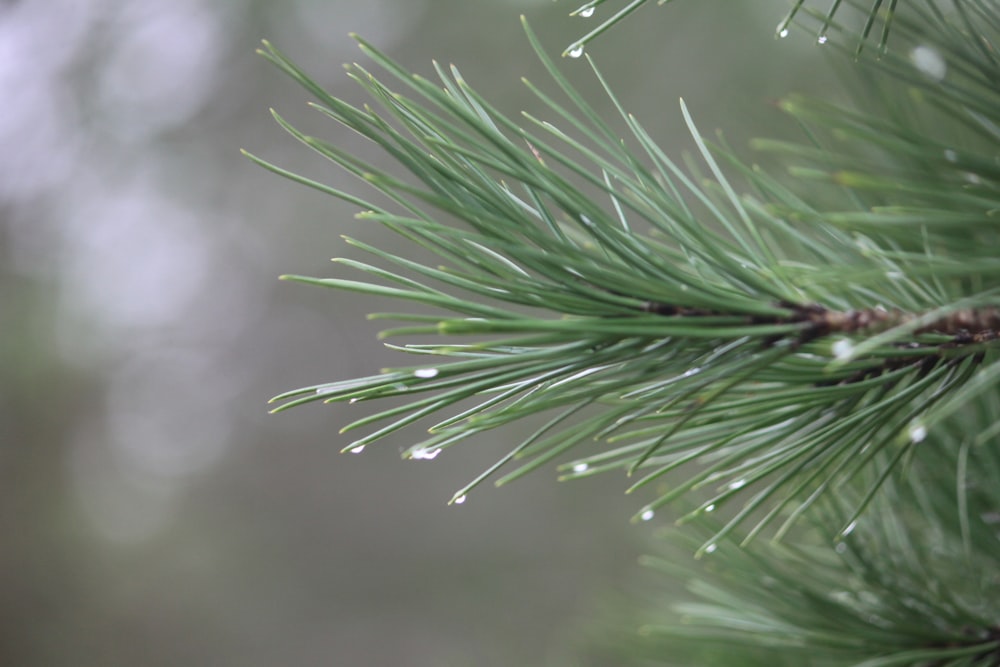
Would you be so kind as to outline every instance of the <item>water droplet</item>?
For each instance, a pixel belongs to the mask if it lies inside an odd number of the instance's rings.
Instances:
[[[844,359],[849,357],[853,350],[853,343],[848,339],[838,339],[832,346],[832,352],[836,359]]]
[[[349,404],[353,405],[353,404],[357,403],[360,399],[361,398],[356,397],[349,399]]]
[[[715,504],[710,504],[703,510],[707,513],[713,512],[716,508]]]
[[[958,157],[957,152],[952,149],[944,149],[944,158],[949,162],[956,162]]]
[[[355,454],[359,454],[363,452],[366,446],[362,445],[349,450],[349,452]]]
[[[917,443],[921,442],[927,437],[927,430],[925,426],[921,424],[913,424],[909,430],[909,437],[912,443]]]
[[[586,472],[589,468],[589,464],[585,462],[575,463],[572,467],[572,471],[575,473],[581,473]]]
[[[713,553],[718,549],[717,545],[713,543],[705,547],[704,552],[707,553]]]
[[[835,546],[835,552],[839,554],[844,554],[847,550],[847,546],[845,542],[838,542]]]
[[[890,271],[886,273],[886,278],[893,280],[901,280],[904,276],[902,272],[896,271]]]
[[[789,34],[789,30],[786,28],[782,28],[778,33],[779,38],[786,38]]]
[[[410,452],[410,458],[416,460],[432,460],[440,454],[442,450],[440,449],[434,449],[418,448]]]
[[[465,502],[467,497],[464,493],[463,495],[457,497],[452,500],[453,504],[458,504],[458,505],[466,503]]]
[[[654,510],[650,509],[646,509],[641,513],[640,518],[643,521],[649,521],[653,518],[655,514]]]
[[[593,16],[595,12],[595,7],[591,6],[580,10],[577,15],[583,18],[589,18]]]
[[[682,375],[682,377],[689,377],[701,372],[701,367],[696,367],[686,370]]]
[[[584,52],[584,48],[583,45],[578,45],[573,47],[568,51],[567,55],[572,58],[578,58],[582,56]]]
[[[945,78],[948,69],[947,64],[940,52],[933,48],[921,45],[916,47],[910,51],[909,58],[912,64],[922,73],[930,78],[940,81]]]
[[[439,371],[437,368],[425,368],[414,371],[413,375],[416,377],[426,379],[434,378],[438,375]]]
[[[857,525],[857,521],[852,521],[840,534],[841,537],[846,537],[852,533],[855,529]]]
[[[826,44],[828,40],[828,36],[824,34],[821,34],[817,39],[817,44],[822,45]]]
[[[734,490],[739,489],[746,485],[747,481],[748,480],[742,479],[730,483],[728,486],[729,489]]]

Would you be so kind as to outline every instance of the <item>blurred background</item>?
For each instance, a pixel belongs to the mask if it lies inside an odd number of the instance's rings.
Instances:
[[[543,111],[518,78],[547,84],[517,21],[523,12],[554,55],[592,27],[569,0],[226,0],[44,0],[0,3],[0,431],[0,665],[338,665],[614,665],[596,644],[608,610],[627,597],[650,526],[628,524],[643,499],[623,496],[626,480],[615,476],[557,485],[553,468],[499,490],[482,486],[463,506],[445,506],[452,493],[510,447],[518,432],[501,432],[427,461],[403,461],[398,454],[420,434],[407,431],[356,456],[337,453],[350,441],[337,430],[371,406],[312,406],[269,416],[267,398],[293,387],[370,373],[405,360],[381,346],[364,314],[389,304],[278,281],[278,274],[341,275],[329,258],[356,255],[339,237],[345,233],[382,247],[398,247],[382,229],[354,220],[350,207],[271,175],[238,154],[241,148],[340,188],[367,193],[282,132],[268,114],[271,106],[305,130],[378,161],[366,146],[307,108],[308,96],[253,53],[261,38],[268,38],[337,96],[362,101],[340,65],[362,57],[347,33],[359,33],[415,71],[430,74],[432,59],[457,64],[472,85],[506,111]],[[774,41],[773,29],[788,7],[786,0],[701,0],[648,7],[588,48],[627,106],[673,154],[692,147],[676,102],[683,95],[704,133],[721,126],[738,149],[752,136],[782,134],[785,121],[770,102],[788,91],[819,92],[831,85],[820,51],[805,34]],[[581,59],[562,62],[599,108],[611,113]],[[609,0],[590,22],[624,4]]]

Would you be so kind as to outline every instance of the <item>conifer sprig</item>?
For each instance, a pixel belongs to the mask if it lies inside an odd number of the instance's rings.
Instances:
[[[653,488],[655,498],[635,515],[648,520],[658,507],[701,488],[704,500],[688,519],[734,501],[733,517],[713,534],[714,543],[749,521],[745,542],[771,525],[781,534],[813,504],[852,479],[863,488],[839,529],[847,529],[904,460],[946,420],[1000,385],[996,348],[1000,285],[996,257],[981,243],[996,234],[991,212],[1000,208],[991,161],[981,148],[961,148],[960,171],[976,164],[977,185],[959,193],[955,208],[910,165],[915,155],[951,163],[941,144],[910,130],[890,132],[874,117],[792,99],[784,107],[806,122],[828,127],[839,145],[760,144],[811,164],[794,174],[830,182],[845,207],[832,213],[803,201],[785,182],[744,164],[700,133],[682,102],[682,111],[711,178],[700,178],[674,163],[604,86],[620,113],[625,139],[571,86],[528,29],[528,36],[564,99],[559,100],[529,83],[552,120],[505,117],[465,82],[456,68],[437,68],[439,83],[414,76],[362,40],[361,49],[407,92],[396,92],[358,64],[347,70],[379,106],[356,107],[332,97],[268,43],[261,53],[314,94],[319,111],[375,143],[398,161],[417,181],[405,181],[275,117],[294,137],[387,195],[395,207],[381,207],[253,158],[269,169],[369,210],[359,217],[379,222],[442,258],[442,266],[428,266],[348,238],[378,262],[337,261],[368,276],[364,280],[288,276],[300,282],[408,301],[435,310],[375,315],[407,323],[384,332],[385,336],[441,335],[442,343],[391,345],[421,360],[374,376],[306,387],[280,395],[278,410],[315,401],[362,402],[400,396],[407,402],[357,420],[343,430],[383,424],[346,447],[354,451],[433,415],[428,436],[405,453],[424,459],[484,431],[538,415],[539,429],[451,498],[457,502],[484,480],[515,463],[496,483],[503,484],[558,458],[565,478],[621,469],[636,477],[630,489]],[[945,85],[971,91],[964,79],[937,81],[923,77],[921,107],[962,115],[985,129],[992,113],[968,96],[932,95]],[[739,195],[726,177],[729,168],[749,182],[753,194]],[[893,180],[878,177],[877,165],[896,170]],[[868,153],[872,168],[853,162],[858,153]]]
[[[727,646],[739,645],[739,664],[980,667],[1000,665],[999,564],[1000,560],[1000,341],[1000,167],[1000,6],[979,0],[953,0],[948,13],[934,0],[833,2],[823,12],[798,0],[789,18],[813,18],[821,42],[845,54],[867,84],[855,109],[790,95],[780,106],[806,130],[803,142],[757,140],[753,147],[780,156],[790,173],[774,174],[742,161],[719,137],[704,136],[681,103],[700,160],[678,165],[624,109],[589,58],[585,58],[620,114],[614,123],[604,120],[561,74],[529,29],[528,36],[555,85],[535,87],[539,110],[516,119],[502,115],[452,68],[437,67],[437,82],[415,77],[364,41],[360,45],[381,73],[353,65],[347,70],[373,101],[359,108],[332,97],[268,43],[261,53],[315,95],[318,111],[381,147],[409,174],[404,179],[276,119],[297,139],[375,188],[391,203],[380,206],[250,156],[268,169],[365,209],[359,218],[384,225],[441,259],[437,267],[348,238],[373,260],[335,260],[362,278],[286,276],[294,281],[410,302],[410,311],[372,316],[400,323],[386,337],[432,336],[433,343],[387,345],[416,361],[367,377],[310,386],[279,395],[277,411],[315,401],[363,403],[394,396],[393,406],[361,417],[343,430],[366,429],[347,449],[357,451],[391,433],[429,424],[428,433],[404,455],[422,460],[486,431],[530,419],[536,429],[452,497],[456,503],[486,479],[502,484],[555,460],[564,479],[622,470],[653,497],[635,516],[646,521],[665,503],[683,502],[685,529],[666,534],[684,550],[646,561],[688,584],[693,601],[677,605],[679,624],[658,613],[642,630],[649,639],[671,642],[656,658],[683,661],[681,643],[695,641],[695,664],[736,664]],[[861,43],[884,21],[878,52],[857,56],[855,33],[832,20],[843,6],[866,11]],[[645,3],[632,0],[585,39],[597,35]],[[764,532],[779,540],[742,548]],[[598,0],[576,12],[596,15]]]

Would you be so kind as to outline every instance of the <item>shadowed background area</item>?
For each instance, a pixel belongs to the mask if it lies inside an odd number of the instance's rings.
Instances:
[[[430,75],[432,59],[459,65],[466,80],[505,111],[543,111],[518,78],[547,84],[516,18],[523,12],[553,54],[589,29],[586,19],[568,18],[572,2],[457,0],[231,0],[48,0],[4,3],[0,11],[0,332],[0,663],[7,665],[446,665],[606,665],[588,637],[607,604],[624,594],[649,527],[627,523],[642,500],[623,496],[623,475],[556,485],[553,467],[499,490],[484,486],[459,507],[445,501],[524,433],[511,429],[444,453],[434,461],[401,461],[399,454],[420,432],[407,430],[355,456],[338,453],[351,439],[337,430],[370,406],[313,406],[270,417],[266,399],[296,386],[366,374],[408,361],[383,348],[363,315],[392,305],[277,281],[278,274],[343,275],[328,258],[359,255],[339,238],[345,233],[386,248],[399,248],[385,230],[354,220],[352,208],[269,174],[238,155],[241,147],[333,186],[368,193],[279,130],[267,111],[272,106],[305,130],[387,165],[364,144],[307,108],[307,95],[253,53],[261,36],[269,39],[336,95],[363,101],[340,64],[362,57],[347,33],[356,31],[413,70]],[[775,42],[770,35],[787,6],[784,1],[699,0],[647,8],[589,48],[627,107],[674,153],[691,148],[676,102],[683,95],[705,133],[722,126],[738,148],[752,135],[781,133],[784,120],[769,102],[789,90],[821,91],[822,57],[805,35]],[[612,114],[582,60],[566,60],[562,65],[606,114]]]

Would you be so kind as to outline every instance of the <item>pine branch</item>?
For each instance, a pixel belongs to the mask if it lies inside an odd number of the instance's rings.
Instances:
[[[276,118],[294,137],[390,198],[382,207],[250,156],[270,170],[366,209],[360,219],[377,221],[442,259],[433,267],[349,238],[348,243],[374,256],[374,261],[336,260],[363,279],[287,277],[293,281],[411,302],[414,312],[376,314],[402,323],[384,336],[435,335],[436,343],[387,346],[419,361],[368,377],[306,387],[279,395],[277,410],[316,401],[362,402],[399,396],[403,402],[350,423],[344,431],[376,426],[346,448],[355,452],[391,433],[433,418],[427,437],[403,455],[426,460],[480,433],[521,420],[538,420],[535,431],[451,497],[457,503],[486,479],[505,483],[556,460],[565,479],[618,470],[635,476],[631,490],[651,489],[655,497],[635,517],[647,521],[664,504],[679,501],[688,509],[668,537],[699,562],[667,551],[646,563],[688,584],[692,600],[675,606],[672,621],[658,611],[642,630],[649,641],[669,640],[671,660],[683,661],[683,643],[697,646],[689,664],[703,664],[719,646],[741,646],[740,664],[984,667],[1000,664],[998,597],[1000,474],[1000,226],[1000,129],[1000,7],[976,0],[956,0],[947,16],[934,0],[913,0],[895,17],[896,2],[874,1],[861,37],[867,40],[878,15],[885,21],[878,59],[860,58],[855,70],[869,83],[856,110],[792,96],[780,104],[806,131],[803,143],[758,140],[754,147],[777,154],[790,166],[789,176],[769,174],[738,159],[721,138],[706,138],[680,104],[708,178],[674,163],[613,95],[594,63],[586,59],[619,112],[621,130],[604,120],[566,80],[529,30],[528,37],[562,97],[529,84],[545,111],[516,119],[503,116],[453,69],[437,68],[439,83],[413,76],[363,40],[360,48],[394,81],[391,87],[357,64],[348,71],[375,102],[358,108],[332,97],[267,43],[262,54],[315,95],[319,112],[377,144],[413,177],[402,179]],[[791,12],[820,21],[820,39],[854,59],[846,28],[833,22],[840,0],[821,14],[796,1]],[[773,542],[744,548],[766,532]],[[884,49],[891,20],[894,49]]]
[[[346,448],[355,452],[391,433],[445,411],[406,456],[426,459],[483,431],[545,414],[548,420],[481,476],[456,491],[453,503],[509,464],[521,464],[495,481],[498,486],[584,447],[560,468],[565,479],[620,469],[638,477],[630,489],[655,488],[656,498],[635,515],[647,521],[657,508],[701,488],[704,499],[687,520],[732,502],[735,516],[712,537],[715,542],[747,523],[746,542],[774,524],[781,535],[814,504],[853,479],[865,482],[841,529],[852,524],[904,460],[944,422],[1000,386],[996,336],[1000,304],[1000,263],[991,249],[997,235],[990,211],[1000,210],[995,166],[985,138],[997,113],[980,81],[989,63],[983,51],[962,48],[949,61],[962,71],[946,80],[906,71],[923,93],[914,107],[969,122],[978,142],[945,149],[914,122],[888,126],[876,117],[793,99],[784,107],[804,121],[829,127],[839,146],[761,144],[813,165],[794,174],[831,185],[845,208],[829,213],[808,204],[782,182],[742,162],[701,135],[682,102],[682,109],[711,180],[682,171],[651,139],[636,118],[622,111],[620,120],[632,136],[624,141],[568,83],[528,30],[530,41],[567,101],[561,102],[528,83],[556,120],[505,118],[463,80],[457,69],[438,69],[439,84],[415,77],[362,40],[361,49],[415,97],[395,92],[357,64],[348,71],[382,108],[354,107],[330,96],[269,44],[262,53],[317,97],[319,111],[379,145],[419,181],[413,186],[277,119],[294,137],[390,197],[397,210],[377,206],[253,158],[268,169],[368,209],[361,218],[378,222],[439,255],[446,264],[435,268],[347,239],[394,269],[344,259],[339,263],[367,274],[371,281],[287,276],[299,282],[394,298],[444,311],[375,315],[409,323],[383,336],[479,337],[479,341],[389,346],[425,361],[363,378],[307,387],[279,395],[280,410],[315,401],[361,402],[398,395],[409,402],[360,419],[343,430],[386,423]],[[926,175],[951,172],[978,178],[971,188],[935,187]],[[719,160],[748,181],[755,195],[737,195]],[[911,23],[899,21],[903,38],[928,38]],[[907,61],[889,56],[878,64],[894,75]],[[442,213],[465,223],[460,229],[437,222]],[[661,483],[676,469],[687,476],[669,487]],[[870,169],[856,159],[857,150],[870,156]]]

